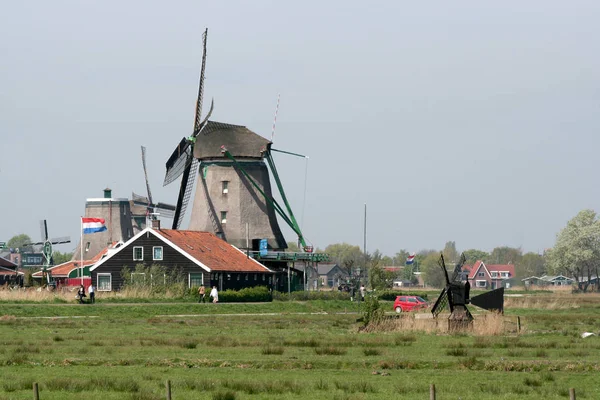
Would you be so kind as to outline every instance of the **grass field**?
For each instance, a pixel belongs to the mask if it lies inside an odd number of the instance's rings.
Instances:
[[[379,331],[366,333],[358,330],[356,304],[342,301],[277,302],[260,304],[196,304],[192,303],[144,304],[113,304],[104,301],[95,305],[1,303],[0,311],[0,399],[32,399],[32,382],[39,382],[40,399],[165,399],[165,380],[171,380],[173,399],[429,399],[429,384],[436,384],[439,399],[568,399],[568,388],[576,387],[578,399],[599,399],[600,343],[598,336],[582,339],[579,335],[585,331],[600,333],[600,296],[544,294],[507,299],[506,320],[521,316],[522,332],[490,336],[413,331]],[[391,302],[383,306],[391,311]],[[484,315],[476,315],[480,322]]]

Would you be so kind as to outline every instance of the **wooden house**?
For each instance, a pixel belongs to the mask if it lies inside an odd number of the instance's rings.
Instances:
[[[515,266],[511,264],[485,264],[483,261],[479,260],[472,266],[464,265],[463,270],[469,271],[468,280],[472,288],[479,289],[487,289],[491,290],[503,287],[509,288],[508,280],[515,278]]]
[[[261,286],[271,287],[273,283],[273,271],[210,232],[164,229],[160,229],[159,221],[153,221],[157,223],[156,229],[151,227],[146,228],[90,268],[91,277],[99,292],[119,290],[125,284],[124,279],[129,280],[139,279],[143,280],[156,278],[143,276],[121,276],[125,268],[135,269],[136,265],[142,264],[146,267],[157,265],[179,272],[183,275],[188,287],[197,287],[201,285],[210,287],[215,286],[220,290],[233,289],[241,289],[246,287]]]

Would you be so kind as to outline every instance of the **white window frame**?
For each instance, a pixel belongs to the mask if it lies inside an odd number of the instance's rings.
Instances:
[[[133,249],[133,260],[136,261],[143,261],[144,259],[144,250],[143,246],[134,246]],[[136,254],[135,253],[137,248],[141,249],[141,258],[136,258]]]
[[[502,278],[509,278],[509,272],[501,272],[500,274]]]
[[[222,192],[223,194],[227,194],[228,192],[228,185],[229,181],[222,181]]]
[[[483,277],[485,276],[485,272],[480,271],[480,272],[477,273],[478,278],[479,277]]]
[[[200,274],[202,279],[201,280],[201,286],[204,286],[204,273],[200,272],[196,272],[198,273],[194,273],[195,275]],[[188,273],[188,288],[191,288],[191,277],[192,273]]]
[[[476,280],[476,287],[487,287],[487,281],[485,280]]]
[[[110,273],[97,273],[96,280],[96,290],[99,291],[107,292],[112,291],[112,274]],[[108,276],[109,278],[109,289],[101,289],[101,287],[99,284],[99,279],[101,276],[104,277]]]
[[[491,277],[493,278],[497,278],[499,277],[499,273],[497,271],[494,271],[490,272]]]
[[[153,246],[152,251],[153,260],[156,261],[162,261],[164,256],[164,251],[163,246]],[[155,249],[157,249],[160,248],[161,256],[160,258],[156,258],[155,255]]]

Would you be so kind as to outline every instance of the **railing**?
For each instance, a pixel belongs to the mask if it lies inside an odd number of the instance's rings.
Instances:
[[[291,252],[268,252],[265,254],[261,255],[259,251],[248,251],[249,256],[257,260],[294,261],[304,261],[321,262],[325,262],[329,261],[329,255],[324,253]]]

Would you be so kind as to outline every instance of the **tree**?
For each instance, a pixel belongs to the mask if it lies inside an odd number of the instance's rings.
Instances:
[[[523,255],[519,264],[516,269],[515,273],[517,278],[521,279],[529,277],[534,276],[540,277],[546,274],[546,262],[545,257],[536,253],[530,252]]]
[[[400,266],[405,265],[407,259],[410,254],[407,250],[403,249],[396,253],[394,257],[394,265]]]
[[[515,265],[519,263],[522,257],[522,248],[513,248],[504,246],[494,248],[492,252],[485,262],[491,264],[511,264]]]
[[[442,253],[444,257],[445,262],[448,263],[455,263],[458,261],[459,255],[457,250],[456,249],[456,245],[454,241],[448,241],[450,242],[446,242],[444,249]]]
[[[31,239],[28,235],[24,234],[14,235],[7,243],[7,246],[12,249],[19,248],[21,252],[31,252],[32,248],[29,246],[25,246],[23,245],[32,243]]]
[[[369,283],[372,289],[380,290],[392,287],[394,277],[394,273],[386,270],[381,265],[377,265],[369,268],[368,273]]]
[[[297,243],[295,242],[287,242],[287,247],[289,247],[285,250],[288,252],[300,252],[300,249]]]
[[[346,272],[350,275],[353,275],[353,269],[358,266],[364,261],[363,254],[359,246],[354,246],[347,243],[340,243],[338,244],[332,244],[326,247],[325,253],[329,255],[331,260],[337,264]]]
[[[567,226],[558,233],[555,245],[548,253],[548,264],[550,271],[555,274],[561,274],[578,279],[584,292],[587,290],[593,274],[598,276],[599,272],[600,258],[600,222],[597,218],[596,213],[592,210],[583,210],[567,223]],[[587,278],[587,282],[583,282],[583,278]]]
[[[475,249],[470,249],[463,252],[465,256],[466,260],[466,264],[471,265],[473,265],[476,261],[480,260],[483,261],[489,259],[490,254],[484,251],[479,250]]]
[[[73,256],[73,253],[62,253],[59,251],[54,251],[52,256],[54,265],[58,265],[66,262],[71,260]]]
[[[439,258],[439,254],[437,252],[428,254],[423,260],[421,264],[421,271],[424,283],[431,286],[436,287],[444,287],[446,283],[445,277],[441,267],[439,266],[438,262]]]

